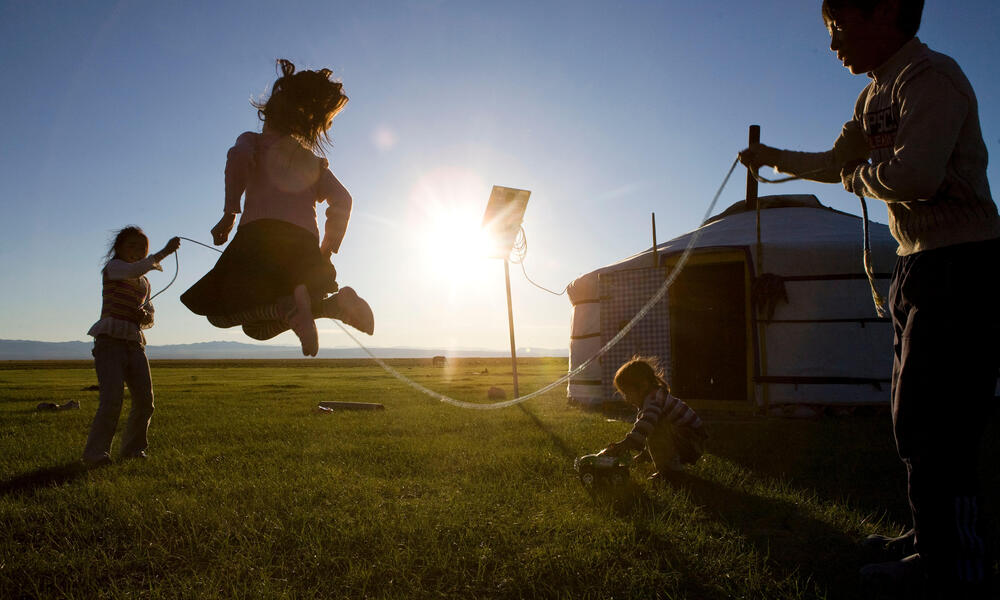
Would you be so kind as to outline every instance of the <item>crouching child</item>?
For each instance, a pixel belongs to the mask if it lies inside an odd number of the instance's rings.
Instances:
[[[650,478],[658,479],[672,471],[680,471],[685,464],[694,464],[703,454],[708,435],[698,414],[681,400],[671,395],[663,374],[654,359],[642,357],[634,357],[619,368],[614,377],[615,388],[628,404],[638,410],[635,423],[631,431],[620,441],[610,444],[601,454],[615,456],[647,450],[657,470]]]

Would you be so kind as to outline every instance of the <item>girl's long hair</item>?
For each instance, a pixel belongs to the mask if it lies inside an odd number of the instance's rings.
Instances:
[[[141,228],[135,225],[128,225],[114,232],[113,237],[109,245],[109,248],[104,258],[104,266],[113,259],[117,258],[117,254],[119,246],[127,237],[134,235],[139,236],[146,240],[147,247],[149,242],[148,237]]]
[[[646,357],[635,355],[618,369],[613,380],[615,387],[620,393],[624,387],[632,387],[647,383],[653,387],[662,387],[669,394],[669,386],[665,380],[664,373],[657,357]]]
[[[250,101],[253,106],[258,109],[258,117],[277,130],[297,138],[313,151],[323,152],[325,146],[331,143],[328,132],[331,119],[343,109],[349,99],[343,92],[342,82],[331,80],[332,71],[328,69],[296,71],[293,63],[285,59],[277,59],[277,65],[281,76],[275,81],[269,98]]]

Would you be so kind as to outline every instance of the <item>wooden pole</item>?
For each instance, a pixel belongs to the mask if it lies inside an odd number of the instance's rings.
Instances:
[[[752,171],[748,168],[746,183],[746,198],[745,200],[747,209],[751,209],[756,210],[758,202],[758,181],[753,175],[757,173],[756,169]],[[760,142],[760,126],[755,124],[749,127],[749,145],[755,144]]]
[[[516,356],[516,351],[514,331],[511,292],[509,270],[509,261],[505,257],[504,262],[505,278],[507,298],[508,318],[512,366],[514,398],[520,397],[519,393]]]
[[[760,204],[758,194],[758,180],[753,176],[757,174],[758,169],[752,170],[748,168],[746,190],[746,205],[748,209],[752,208],[756,214],[756,263],[754,277],[760,277],[763,273],[764,266],[761,227]],[[759,318],[759,307],[754,306],[753,314],[758,334],[760,356],[759,361],[759,372],[762,377],[767,375],[767,355],[766,332],[767,323],[760,323]],[[766,383],[761,383],[761,400],[762,410],[766,416],[769,412],[769,391]],[[759,125],[750,125],[748,137],[749,146],[760,142],[761,132]],[[756,303],[751,294],[752,302]]]
[[[656,231],[655,212],[651,212],[652,236],[652,250],[653,266],[654,268],[658,266],[658,259],[657,240]]]

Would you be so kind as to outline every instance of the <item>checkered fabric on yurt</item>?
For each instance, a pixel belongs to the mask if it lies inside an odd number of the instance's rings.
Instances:
[[[644,268],[617,271],[599,274],[601,335],[604,345],[612,338],[629,322],[658,290],[663,283],[667,273],[666,268]],[[613,380],[615,372],[626,361],[635,355],[658,357],[669,382],[670,372],[670,357],[669,294],[666,294],[625,336],[601,358],[603,392],[605,401],[615,400]]]

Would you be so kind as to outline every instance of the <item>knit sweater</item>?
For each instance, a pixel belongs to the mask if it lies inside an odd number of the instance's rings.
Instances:
[[[817,181],[839,182],[841,166],[859,160],[871,159],[845,175],[843,182],[848,190],[887,202],[890,231],[899,244],[897,254],[905,255],[946,246],[1000,237],[1000,218],[991,195],[986,172],[988,156],[980,128],[977,99],[969,82],[954,59],[931,50],[914,37],[878,68],[868,74],[872,80],[859,95],[852,120],[846,123],[832,150],[820,153],[780,151],[777,168],[784,172],[802,175]]]
[[[702,422],[697,413],[681,400],[669,394],[662,388],[658,388],[647,395],[639,412],[633,428],[619,445],[637,451],[645,447],[647,438],[656,428],[662,418],[666,418],[672,425],[689,427],[695,429],[702,427]]]
[[[325,234],[334,252],[338,251],[346,231],[352,208],[352,199],[349,193],[328,168],[328,161],[315,155],[291,136],[266,131],[262,134],[247,132],[240,135],[228,153],[225,171],[225,212],[231,214],[242,213],[240,225],[262,219],[274,219],[288,222],[303,228],[319,239],[316,211],[316,203],[327,201]],[[247,197],[241,211],[241,198],[245,192]]]
[[[88,329],[88,335],[95,337],[102,335],[133,341],[145,345],[146,341],[142,330],[151,327],[152,323],[143,319],[142,306],[150,295],[150,286],[145,274],[151,270],[163,270],[154,256],[150,256],[132,263],[119,259],[111,259],[102,271],[102,305],[101,318]],[[145,310],[151,313],[153,308],[150,303]]]

